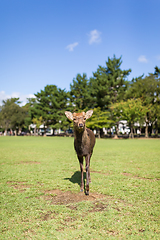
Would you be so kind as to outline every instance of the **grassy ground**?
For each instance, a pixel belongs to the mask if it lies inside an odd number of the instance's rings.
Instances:
[[[0,137],[0,183],[1,197],[0,195],[1,209],[0,215],[1,219],[0,234],[0,239],[160,239],[160,223],[159,219],[160,213],[159,201],[160,183],[160,140],[109,140],[103,139],[97,140],[93,155],[91,161],[91,174],[90,195],[86,196],[79,192],[80,188],[80,179],[79,164],[73,148],[73,138],[53,137]]]

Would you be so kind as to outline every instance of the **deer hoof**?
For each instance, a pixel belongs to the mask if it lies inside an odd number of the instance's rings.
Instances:
[[[86,191],[85,194],[88,195],[89,195],[89,191]]]

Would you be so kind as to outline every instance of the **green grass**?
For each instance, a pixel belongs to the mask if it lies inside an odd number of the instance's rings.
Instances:
[[[0,219],[1,217],[0,235],[0,239],[111,239],[160,239],[160,223],[159,219],[160,213],[159,195],[160,191],[160,140],[110,140],[102,139],[96,140],[96,144],[91,161],[91,174],[90,195],[86,196],[79,192],[80,188],[80,179],[79,164],[73,146],[73,138],[53,137],[0,137],[0,187],[1,193],[0,198],[1,206]]]

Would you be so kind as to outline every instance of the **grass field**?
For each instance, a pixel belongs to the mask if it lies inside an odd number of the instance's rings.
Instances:
[[[160,192],[160,140],[115,140],[97,139],[95,148],[91,161],[91,174],[90,195],[86,197],[84,193],[80,193],[80,177],[79,164],[73,146],[73,138],[59,137],[0,137],[0,176],[1,180],[0,184],[1,196],[0,195],[1,209],[0,215],[1,219],[0,234],[0,239],[111,239],[160,239],[160,206],[159,202]]]

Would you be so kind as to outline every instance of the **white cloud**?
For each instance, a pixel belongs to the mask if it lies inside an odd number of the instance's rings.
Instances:
[[[147,63],[148,61],[148,60],[145,55],[141,55],[140,57],[139,55],[138,61],[143,63]]]
[[[5,91],[0,91],[0,105],[2,105],[2,100],[5,100],[11,98],[21,98],[19,99],[21,102],[20,106],[24,106],[27,102],[27,98],[34,98],[36,97],[32,94],[24,94],[26,95],[21,94],[18,92],[14,92],[11,94],[10,95],[5,93]]]
[[[90,45],[94,43],[100,43],[101,41],[101,36],[100,38],[101,32],[99,32],[99,31],[95,29],[95,30],[90,31],[89,35],[88,33],[89,39],[89,43]]]
[[[68,49],[69,51],[73,51],[75,47],[80,43],[76,42],[72,44],[70,44],[65,48]]]

